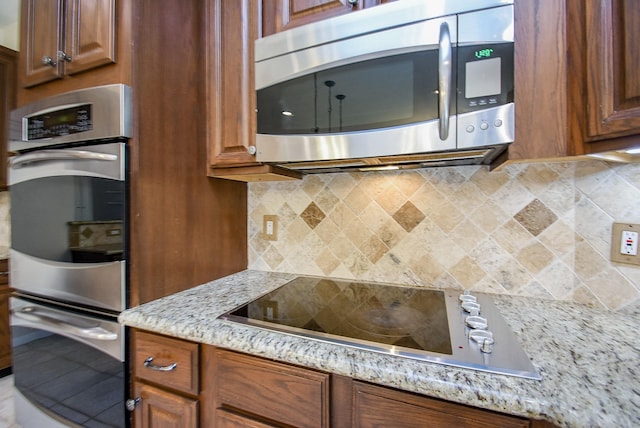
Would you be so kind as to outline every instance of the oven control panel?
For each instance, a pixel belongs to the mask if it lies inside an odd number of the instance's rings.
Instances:
[[[25,118],[26,122],[26,140],[37,140],[62,136],[77,133],[89,131],[93,129],[91,110],[91,104],[80,105],[39,114]]]

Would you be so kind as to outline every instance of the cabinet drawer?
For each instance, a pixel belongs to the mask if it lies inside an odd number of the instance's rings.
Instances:
[[[134,347],[135,351],[134,362],[134,373],[137,378],[161,385],[166,388],[172,388],[193,395],[197,395],[199,391],[198,374],[199,359],[198,344],[177,339],[136,331],[134,335]]]
[[[220,386],[217,391],[217,407],[238,409],[264,420],[276,421],[281,424],[299,427],[327,427],[329,418],[329,375],[311,370],[226,351],[218,350],[216,356],[216,381]]]

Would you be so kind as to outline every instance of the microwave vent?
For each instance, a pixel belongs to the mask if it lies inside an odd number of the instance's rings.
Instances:
[[[394,169],[398,170],[430,167],[437,166],[472,165],[486,164],[498,154],[495,147],[488,148],[447,152],[414,154],[352,159],[279,163],[281,167],[309,174],[348,171],[369,171]]]

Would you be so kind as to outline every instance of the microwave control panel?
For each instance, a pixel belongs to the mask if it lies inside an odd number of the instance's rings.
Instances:
[[[514,90],[514,75],[513,42],[458,47],[458,113],[465,113],[495,107],[513,102]]]
[[[31,116],[24,119],[26,122],[26,140],[37,140],[62,136],[77,133],[89,131],[93,129],[91,109],[91,104],[85,104],[56,110]]]

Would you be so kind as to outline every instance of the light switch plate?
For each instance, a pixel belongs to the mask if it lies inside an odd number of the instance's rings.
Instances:
[[[640,254],[634,256],[634,255],[623,254],[621,251],[622,237],[624,231],[635,232],[640,233],[640,224],[620,223],[613,223],[612,231],[611,252],[611,261],[621,263],[631,264],[640,266]]]

